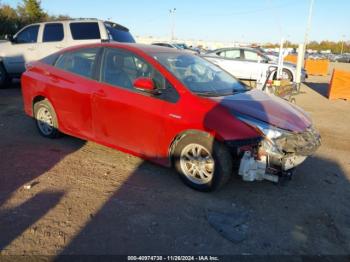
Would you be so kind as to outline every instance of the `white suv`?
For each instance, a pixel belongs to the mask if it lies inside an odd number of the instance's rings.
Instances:
[[[0,87],[2,86],[13,77],[19,77],[25,70],[25,64],[31,61],[38,60],[47,56],[63,48],[75,45],[105,41],[132,42],[136,42],[127,28],[118,24],[108,21],[103,21],[95,19],[77,19],[75,20],[58,21],[32,24],[25,27],[12,37],[8,37],[8,41],[0,42]]]

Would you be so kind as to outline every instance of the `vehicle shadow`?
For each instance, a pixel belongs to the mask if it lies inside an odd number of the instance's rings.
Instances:
[[[241,181],[236,175],[221,191],[210,193],[201,193],[184,186],[177,177],[176,172],[171,169],[159,167],[145,161],[125,178],[120,180],[119,184],[104,204],[82,228],[82,229],[58,255],[58,261],[70,254],[99,255],[122,254],[142,255],[169,254],[185,255],[214,254],[218,255],[235,254],[341,254],[350,252],[350,233],[343,228],[350,228],[349,222],[350,213],[347,202],[349,181],[342,169],[335,161],[314,155],[301,165],[295,178],[287,185],[276,185],[266,181],[250,183]],[[212,212],[225,218],[220,220],[222,231],[211,224],[209,216]],[[227,236],[235,232],[242,235],[236,242]],[[244,219],[235,220],[241,213],[245,214]],[[266,109],[260,103],[260,110],[263,115]],[[229,228],[234,224],[239,230],[233,231]],[[209,113],[206,119],[216,116]],[[213,108],[212,112],[221,109]]]
[[[10,88],[0,90],[0,198],[0,223],[1,227],[0,242],[0,251],[4,249],[7,245],[43,216],[58,203],[63,196],[65,192],[53,190],[46,186],[41,184],[40,180],[47,176],[47,172],[50,170],[66,156],[77,150],[84,145],[84,141],[67,137],[55,141],[43,138],[38,134],[33,120],[24,114],[21,95],[21,90],[17,88],[19,83],[14,82]],[[12,200],[12,195],[17,195],[17,199],[21,199],[20,202]]]
[[[95,255],[121,254],[144,255],[167,254],[240,254],[244,253],[255,254],[349,254],[349,211],[347,202],[349,182],[337,163],[318,157],[312,157],[301,166],[293,180],[286,185],[275,185],[269,182],[243,182],[235,176],[220,192],[208,193],[200,193],[184,186],[173,171],[144,162],[114,192],[103,206],[64,249],[58,258],[58,262],[62,255],[74,254]],[[247,219],[239,222],[244,238],[239,242],[229,241],[223,234],[212,227],[208,220],[208,214],[211,210],[220,214],[233,214],[248,213]],[[231,223],[235,223],[233,215]]]
[[[329,84],[327,83],[320,83],[308,82],[303,83],[308,86],[308,87],[312,89],[321,95],[326,98],[328,98],[328,94]]]

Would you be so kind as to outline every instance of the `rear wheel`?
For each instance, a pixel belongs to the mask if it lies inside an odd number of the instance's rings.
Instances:
[[[289,80],[291,83],[293,80],[293,76],[291,72],[287,69],[283,69],[282,72],[282,76],[281,76],[283,80]],[[273,79],[276,80],[277,78],[277,71],[274,75]]]
[[[179,141],[174,151],[174,156],[175,166],[183,182],[192,188],[201,191],[212,191],[220,188],[228,181],[232,174],[232,158],[226,147],[213,139],[200,135],[188,135]]]
[[[50,138],[54,138],[59,137],[60,133],[58,130],[58,123],[56,114],[51,104],[48,100],[43,100],[36,103],[35,102],[34,109],[34,114],[36,122],[36,125],[40,134],[45,137]]]

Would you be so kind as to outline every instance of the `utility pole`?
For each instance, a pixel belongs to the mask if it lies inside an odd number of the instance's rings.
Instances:
[[[309,34],[311,27],[312,15],[314,0],[310,0],[310,4],[309,9],[307,24],[305,34],[304,42],[303,44],[299,44],[298,50],[298,54],[296,72],[296,78],[295,82],[297,83],[298,90],[300,90],[301,84],[301,71],[304,66],[304,62],[305,54],[307,50],[307,46],[308,42]]]
[[[347,36],[343,35],[342,34],[342,39],[341,52],[341,56],[343,54],[343,50],[345,38]]]
[[[171,20],[171,40],[172,42],[175,38],[174,36],[175,26],[175,18],[176,8],[172,8],[174,9],[169,9],[169,12]]]
[[[309,39],[309,34],[311,29],[312,13],[313,10],[314,0],[310,0],[309,12],[308,17],[307,25],[305,34],[304,45],[304,53],[305,53],[307,49],[307,45],[309,40],[308,37]]]

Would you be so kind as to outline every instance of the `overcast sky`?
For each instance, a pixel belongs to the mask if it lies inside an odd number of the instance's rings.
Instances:
[[[180,38],[202,40],[225,41],[262,42],[278,42],[281,37],[294,42],[302,42],[304,38],[310,0],[186,0],[102,0],[98,1],[88,0],[42,0],[42,8],[50,14],[66,14],[72,17],[91,17],[103,19],[110,19],[129,28],[134,35],[165,37],[170,35],[171,23],[169,9],[176,8],[175,19],[175,37]],[[310,40],[350,40],[350,0],[315,0]],[[15,7],[21,0],[2,0],[2,3],[6,3]]]

